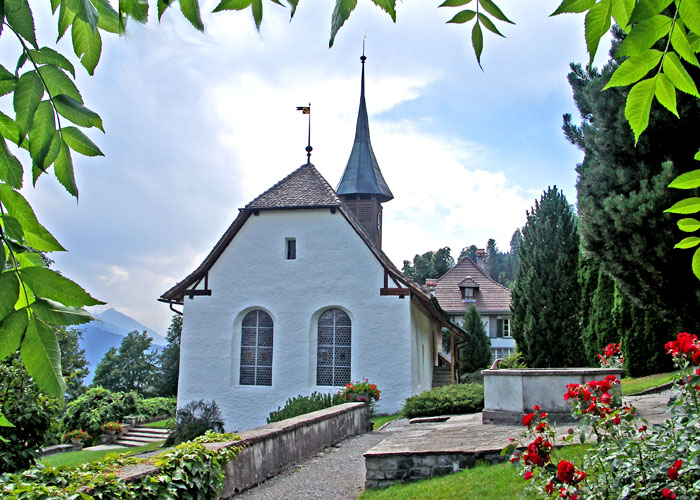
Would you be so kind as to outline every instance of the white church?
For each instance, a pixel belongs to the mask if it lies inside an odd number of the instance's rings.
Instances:
[[[227,431],[238,431],[265,424],[267,416],[291,397],[318,392],[335,393],[351,381],[367,378],[383,392],[375,411],[383,413],[399,412],[406,397],[431,389],[444,327],[450,331],[453,341],[464,333],[452,323],[428,290],[405,277],[381,250],[383,204],[394,197],[381,173],[371,145],[364,91],[364,61],[363,57],[361,92],[355,139],[345,171],[335,190],[309,161],[246,205],[198,268],[158,299],[182,308],[183,319],[178,394],[179,407],[193,400],[215,400],[221,409]]]

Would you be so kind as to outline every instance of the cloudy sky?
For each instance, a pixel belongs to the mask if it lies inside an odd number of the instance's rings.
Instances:
[[[107,134],[88,132],[105,153],[106,158],[73,157],[81,195],[77,204],[52,177],[42,177],[35,188],[24,189],[40,219],[70,252],[54,256],[57,268],[113,307],[159,331],[165,331],[172,313],[155,299],[198,266],[243,205],[305,162],[307,121],[294,107],[312,102],[312,161],[333,186],[338,183],[351,149],[358,104],[362,38],[366,36],[366,91],[373,147],[384,175],[396,198],[384,210],[384,249],[398,266],[418,253],[448,245],[456,256],[469,243],[483,247],[491,236],[504,251],[514,230],[524,224],[525,212],[544,189],[556,183],[575,204],[575,166],[582,154],[566,142],[561,132],[562,113],[576,113],[566,78],[569,62],[586,60],[581,16],[547,17],[559,3],[555,0],[501,0],[499,4],[516,25],[502,27],[506,40],[486,35],[482,72],[474,59],[466,26],[444,24],[456,11],[436,8],[439,2],[398,2],[397,24],[367,0],[362,0],[329,51],[328,42],[333,1],[303,0],[290,24],[288,10],[266,1],[262,33],[256,33],[250,12],[209,14],[217,2],[203,0],[205,33],[195,32],[176,9],[170,9],[159,24],[153,15],[147,27],[130,23],[126,37],[104,37],[103,55],[93,78],[80,67],[77,82],[87,105],[102,116]],[[56,32],[56,20],[37,11],[40,44],[52,45]],[[0,53],[4,60],[17,49],[3,44]],[[603,62],[608,49],[605,42],[597,62]],[[61,42],[65,54],[72,50]]]

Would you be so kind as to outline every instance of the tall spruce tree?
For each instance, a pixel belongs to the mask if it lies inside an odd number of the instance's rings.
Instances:
[[[459,357],[459,371],[462,373],[471,373],[481,369],[487,368],[490,361],[490,342],[483,323],[482,319],[475,306],[471,304],[464,317],[463,328],[466,332],[468,337],[460,346]]]
[[[677,94],[678,119],[661,106],[653,106],[646,131],[635,146],[634,137],[625,118],[625,103],[629,89],[616,87],[600,92],[622,61],[613,59],[600,71],[593,69],[586,70],[574,63],[569,79],[581,118],[581,125],[575,125],[568,114],[564,116],[564,131],[567,138],[584,152],[584,160],[577,168],[578,213],[582,248],[586,257],[598,260],[603,273],[614,279],[618,292],[625,310],[641,309],[619,317],[625,357],[631,364],[640,363],[638,367],[629,365],[630,373],[661,371],[670,368],[669,362],[664,357],[652,356],[658,362],[652,363],[632,351],[650,346],[651,352],[662,352],[664,343],[681,330],[697,333],[700,322],[700,288],[695,277],[688,270],[691,253],[672,249],[679,237],[672,217],[663,211],[688,194],[666,187],[678,174],[697,168],[692,158],[697,150],[697,139],[700,135],[700,100],[682,93]],[[634,328],[627,322],[644,315],[657,328]],[[700,81],[700,70],[689,65],[687,69],[695,81]],[[624,35],[620,30],[615,30],[612,54]]]
[[[576,217],[565,197],[555,186],[547,189],[531,211],[527,211],[527,221],[522,230],[522,241],[519,251],[519,265],[511,297],[511,319],[512,333],[528,367],[535,368],[586,365],[578,316],[580,291],[577,279],[579,246]]]
[[[598,261],[594,259],[587,259],[581,254],[579,265],[579,284],[581,288],[580,315],[583,342],[588,363],[592,366],[600,366],[597,356],[607,344],[620,342],[621,338],[620,321],[616,322],[613,316],[614,298],[616,286],[614,280],[602,270]]]

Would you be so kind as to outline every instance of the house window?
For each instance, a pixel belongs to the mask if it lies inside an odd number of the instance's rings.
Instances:
[[[511,337],[509,323],[509,318],[498,318],[497,321],[497,337],[504,337],[509,338]]]
[[[293,238],[287,238],[286,241],[286,259],[288,260],[292,260],[296,259],[296,240]]]
[[[504,359],[514,353],[512,348],[491,348],[491,360],[492,364],[498,358]]]
[[[351,321],[347,313],[337,308],[333,308],[322,313],[318,321],[317,370],[317,386],[341,386],[350,382],[351,374]]]
[[[253,310],[246,314],[242,322],[241,331],[241,353],[240,376],[240,385],[258,385],[271,386],[272,378],[273,338],[273,321],[269,314],[261,310]]]

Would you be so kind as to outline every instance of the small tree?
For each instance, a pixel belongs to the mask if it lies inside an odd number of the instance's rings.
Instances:
[[[85,392],[86,386],[82,383],[89,372],[88,363],[85,354],[85,350],[80,348],[79,342],[83,334],[81,330],[70,328],[60,327],[55,329],[61,353],[61,362],[62,374],[66,382],[66,400],[73,400],[77,397]]]
[[[182,328],[182,315],[174,314],[166,334],[167,345],[163,350],[160,356],[161,373],[158,383],[158,391],[161,396],[174,396],[177,394],[179,371],[180,347],[180,343]]]
[[[460,345],[459,356],[459,370],[463,373],[470,373],[480,369],[487,368],[490,361],[490,342],[480,315],[472,303],[464,317],[463,329],[467,332],[468,337],[466,341]]]
[[[96,368],[93,385],[103,387],[112,391],[134,391],[142,393],[152,384],[157,367],[156,363],[158,355],[149,351],[153,339],[144,332],[132,331],[123,339],[119,349],[111,348],[105,355]]]

